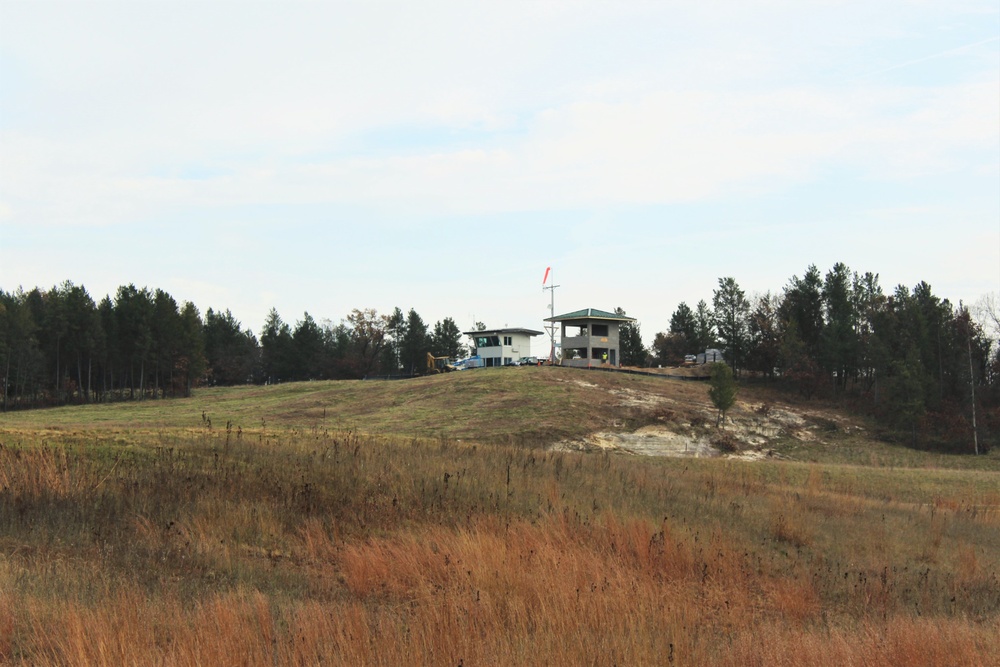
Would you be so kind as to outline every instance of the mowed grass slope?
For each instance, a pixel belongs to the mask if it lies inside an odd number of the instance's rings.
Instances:
[[[173,433],[209,434],[272,439],[306,431],[342,431],[537,447],[576,440],[597,432],[627,433],[651,425],[709,440],[721,432],[714,428],[715,414],[704,382],[549,367],[529,367],[475,370],[399,381],[331,381],[198,389],[192,398],[113,403],[0,414],[0,428],[8,431],[137,435]],[[876,428],[862,419],[844,416],[837,408],[815,400],[788,404],[788,398],[765,388],[743,387],[724,431],[744,435],[767,433],[765,448],[788,460],[881,467],[955,468],[1000,471],[1000,449],[981,457],[945,455],[887,443],[875,437]],[[760,407],[768,406],[772,413],[798,414],[798,425],[760,417]]]
[[[39,428],[105,430],[126,428],[146,430],[206,427],[205,417],[211,420],[213,429],[225,429],[228,423],[241,430],[327,428],[411,436],[460,438],[479,441],[539,445],[621,425],[629,419],[642,419],[642,411],[624,410],[613,392],[640,391],[683,403],[707,403],[706,385],[681,381],[543,367],[475,370],[399,381],[323,381],[260,386],[198,389],[193,398],[107,404],[9,413],[0,417],[5,428]]]
[[[61,409],[0,416],[0,663],[23,665],[316,665],[997,665],[1000,654],[1000,486],[993,470],[849,465],[778,460],[640,458],[601,452],[550,451],[530,445],[601,429],[626,429],[649,422],[676,424],[704,413],[705,385],[537,367],[451,375],[397,383],[323,383],[202,391],[190,400]],[[824,434],[823,457],[834,457],[840,439],[853,451],[863,446],[857,432]],[[983,467],[971,457],[953,457],[958,467]],[[925,466],[935,459],[905,459]]]

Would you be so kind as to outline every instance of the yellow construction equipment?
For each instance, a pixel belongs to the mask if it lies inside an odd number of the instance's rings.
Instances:
[[[454,371],[455,367],[450,363],[450,359],[446,356],[436,357],[432,354],[428,352],[427,355],[427,374],[435,374]]]

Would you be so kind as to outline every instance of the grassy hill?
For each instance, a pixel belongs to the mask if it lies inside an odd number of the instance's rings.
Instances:
[[[1000,653],[1000,488],[996,456],[940,456],[886,445],[869,436],[869,425],[821,404],[787,404],[762,391],[745,390],[724,433],[738,444],[732,457],[673,457],[668,443],[711,444],[718,434],[704,384],[555,368],[526,368],[468,372],[399,382],[314,383],[199,390],[192,399],[66,408],[0,415],[0,664],[345,665],[453,664],[990,665]]]
[[[9,413],[3,420],[8,426],[49,426],[64,429],[117,429],[123,425],[143,429],[204,427],[203,413],[212,420],[214,429],[231,422],[246,430],[268,426],[278,428],[326,427],[418,436],[440,436],[491,441],[515,439],[543,444],[604,428],[620,415],[613,412],[618,403],[609,392],[635,390],[679,400],[704,400],[704,387],[661,379],[601,373],[586,374],[568,369],[530,367],[480,370],[397,381],[330,381],[282,384],[269,386],[197,389],[193,398]]]
[[[820,402],[789,403],[787,397],[762,389],[744,388],[722,431],[714,428],[716,414],[702,382],[550,367],[526,367],[470,371],[398,381],[331,381],[198,389],[192,398],[105,404],[8,413],[0,417],[0,428],[70,432],[136,434],[179,432],[225,435],[227,429],[251,436],[311,430],[341,431],[529,446],[671,453],[668,447],[656,448],[658,434],[681,436],[690,444],[710,447],[724,432],[732,442],[727,443],[747,453],[764,452],[791,460],[883,466],[969,468],[1000,471],[1000,452],[978,457],[944,455],[887,444],[874,436],[873,425]],[[638,433],[638,447],[613,436]]]

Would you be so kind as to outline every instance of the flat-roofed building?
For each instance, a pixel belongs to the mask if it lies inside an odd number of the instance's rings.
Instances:
[[[636,321],[633,318],[602,310],[588,308],[549,318],[544,321],[561,325],[562,366],[593,367],[605,365],[618,367],[620,363],[619,330],[622,323]]]
[[[472,339],[473,355],[478,355],[483,361],[483,365],[488,367],[508,365],[522,358],[531,356],[530,345],[532,337],[542,335],[543,332],[524,328],[503,328],[501,329],[488,329],[480,331],[469,331],[463,333]]]

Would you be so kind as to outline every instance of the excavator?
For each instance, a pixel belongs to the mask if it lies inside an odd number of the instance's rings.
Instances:
[[[436,374],[455,371],[457,369],[450,363],[450,359],[446,356],[436,357],[428,351],[427,356],[427,374]]]

